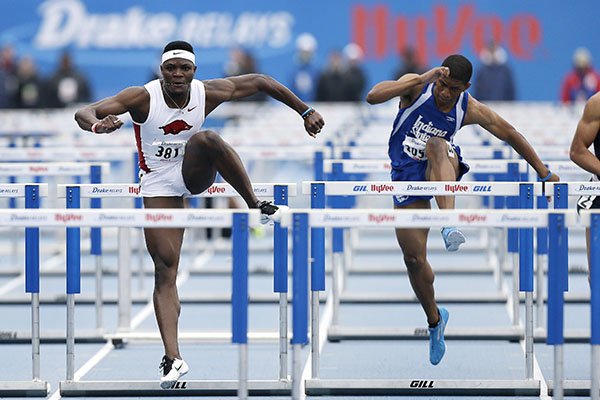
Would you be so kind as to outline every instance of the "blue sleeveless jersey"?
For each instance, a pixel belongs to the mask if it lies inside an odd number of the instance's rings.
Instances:
[[[464,92],[460,95],[454,108],[447,113],[440,111],[436,106],[433,94],[434,83],[430,83],[424,87],[420,95],[409,107],[400,109],[395,119],[389,142],[389,149],[388,153],[392,163],[392,168],[397,169],[402,167],[406,163],[426,161],[424,151],[426,142],[430,137],[435,136],[442,138],[452,143],[456,133],[462,126],[468,103],[468,93]]]
[[[459,147],[453,144],[453,140],[456,133],[462,126],[467,109],[468,99],[468,92],[462,92],[458,99],[455,106],[447,113],[440,111],[435,103],[433,92],[436,83],[430,83],[424,87],[420,95],[409,107],[400,109],[395,119],[389,142],[388,154],[392,165],[391,177],[393,181],[425,181],[426,177],[427,160],[425,154],[425,146],[430,137],[436,136],[446,140],[449,145],[449,152],[453,152],[458,158],[460,170],[458,180],[469,170],[469,166],[463,162]],[[400,206],[409,204],[417,200],[431,199],[431,196],[394,196],[395,204]]]

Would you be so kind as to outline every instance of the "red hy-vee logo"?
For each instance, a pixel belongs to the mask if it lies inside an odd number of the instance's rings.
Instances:
[[[159,129],[162,129],[165,135],[171,134],[176,135],[185,130],[189,130],[193,127],[186,122],[182,120],[175,120],[164,126],[159,127]]]

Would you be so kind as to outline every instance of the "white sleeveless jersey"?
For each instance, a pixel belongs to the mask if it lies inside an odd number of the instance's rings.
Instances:
[[[185,145],[192,135],[198,132],[202,126],[205,119],[205,88],[201,81],[193,79],[190,86],[190,99],[187,105],[181,110],[168,107],[162,93],[160,80],[153,80],[144,86],[150,95],[150,103],[148,117],[144,123],[133,122],[139,159],[140,170],[146,173],[159,170],[183,159]]]

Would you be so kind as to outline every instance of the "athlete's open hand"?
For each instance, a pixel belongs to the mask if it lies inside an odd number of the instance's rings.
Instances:
[[[106,133],[110,133],[120,128],[124,124],[117,116],[113,115],[109,115],[104,118],[93,124],[91,128],[91,131],[98,134]]]
[[[312,137],[316,137],[317,134],[320,133],[325,123],[320,113],[315,110],[304,119],[304,127],[308,134]]]

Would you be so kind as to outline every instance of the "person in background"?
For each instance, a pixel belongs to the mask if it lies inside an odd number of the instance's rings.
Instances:
[[[590,181],[595,182],[599,182],[600,172],[600,92],[595,94],[587,100],[581,117],[577,125],[575,133],[570,146],[570,159],[581,168],[592,174]],[[577,210],[600,209],[600,196],[593,196],[581,196],[577,202]],[[589,269],[590,261],[590,230],[588,226],[586,229],[586,239],[588,262],[588,279],[589,281],[591,270]],[[590,150],[590,146],[593,146],[593,152]]]
[[[454,144],[454,139],[460,128],[467,125],[478,124],[493,135],[508,144],[529,163],[543,181],[558,181],[558,177],[547,168],[524,136],[493,110],[468,94],[472,72],[472,63],[459,53],[447,57],[440,66],[432,69],[423,74],[409,73],[397,80],[377,83],[368,94],[366,99],[369,104],[380,104],[395,98],[400,98],[399,110],[394,121],[388,145],[388,154],[391,160],[391,180],[396,181],[459,181],[470,168],[462,159],[460,147]],[[442,360],[446,350],[444,331],[449,318],[448,309],[438,306],[435,298],[433,270],[427,258],[428,228],[396,229],[396,238],[402,251],[411,285],[425,313],[429,327],[429,358],[431,364],[436,365]],[[393,196],[394,208],[412,210],[431,209],[431,196]],[[456,227],[448,226],[440,230],[447,251],[457,251],[460,245],[465,242],[465,236]],[[435,196],[438,209],[455,209],[455,196]]]
[[[290,87],[297,96],[304,101],[314,101],[315,97],[318,75],[318,70],[315,64],[315,53],[317,49],[317,41],[313,35],[309,33],[303,33],[298,36],[295,43],[297,52],[295,59],[296,65],[292,74]]]
[[[87,77],[75,67],[71,56],[68,52],[64,52],[61,56],[58,68],[50,78],[48,82],[48,102],[47,106],[53,108],[60,108],[82,103],[88,102],[92,99],[90,88]]]
[[[32,58],[28,56],[19,59],[17,70],[17,88],[14,94],[14,104],[16,108],[41,108],[46,105],[47,95],[46,85],[42,78],[38,74],[37,66]]]
[[[304,103],[287,88],[269,76],[258,74],[250,74],[220,79],[196,80],[196,58],[193,47],[186,41],[172,41],[165,46],[161,59],[161,79],[151,81],[143,86],[131,86],[114,95],[83,107],[75,113],[75,119],[81,129],[98,134],[112,133],[124,125],[119,115],[128,113],[134,123],[141,175],[140,186],[145,209],[184,208],[184,198],[201,193],[213,185],[217,172],[238,192],[249,208],[260,209],[262,221],[276,220],[281,210],[270,202],[257,199],[244,166],[237,152],[214,131],[202,130],[206,117],[221,104],[262,91],[295,111],[309,136],[316,137],[324,125],[324,120],[318,112]],[[176,282],[184,233],[184,228],[144,228],[146,247],[154,263],[155,275],[153,298],[155,314],[164,348],[164,355],[160,364],[161,375],[160,386],[166,390],[190,370],[180,353],[178,331],[179,316],[181,311]]]
[[[481,51],[480,56],[481,65],[475,76],[474,83],[474,96],[480,101],[511,101],[515,100],[515,85],[512,70],[508,64],[508,55],[504,48],[491,41],[488,46]]]
[[[327,64],[319,76],[317,86],[316,101],[321,102],[341,102],[347,100],[346,73],[344,62],[341,52],[338,50],[334,50],[330,52],[328,62]]]
[[[407,46],[401,53],[401,57],[402,61],[401,65],[395,72],[393,76],[395,80],[397,80],[408,73],[413,73],[422,74],[428,70],[427,66],[421,63],[415,50],[413,47]]]
[[[589,50],[583,47],[579,47],[574,51],[572,60],[573,68],[563,79],[560,91],[560,96],[561,102],[566,104],[576,102],[581,102],[585,101],[600,90],[600,74],[592,67],[592,58]]]
[[[225,76],[231,77],[232,76],[238,76],[248,74],[259,73],[254,56],[247,50],[237,46],[230,51],[230,56],[224,67]],[[261,91],[251,96],[238,99],[236,100],[239,101],[262,102],[267,100],[267,95]]]
[[[345,100],[348,101],[362,101],[364,98],[363,94],[366,83],[366,75],[361,64],[364,57],[364,53],[360,46],[354,43],[350,43],[344,47],[342,52],[346,61],[345,81],[346,80],[345,86],[347,92]]]
[[[18,87],[17,68],[17,61],[14,48],[11,44],[5,44],[0,50],[0,108],[15,108],[16,104]]]

